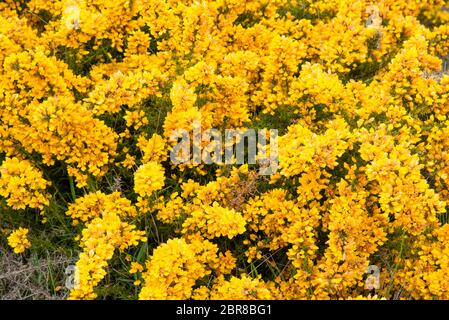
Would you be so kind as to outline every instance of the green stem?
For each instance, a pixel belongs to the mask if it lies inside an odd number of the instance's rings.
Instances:
[[[73,201],[77,200],[76,199],[76,196],[74,184],[73,177],[69,176],[69,181],[71,193]]]

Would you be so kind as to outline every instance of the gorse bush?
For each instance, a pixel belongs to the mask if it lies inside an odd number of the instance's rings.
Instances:
[[[449,15],[445,1],[285,0],[214,1],[142,0],[5,0],[0,5],[0,249],[27,258],[51,253],[77,257],[72,284],[63,289],[64,283],[54,283],[51,291],[69,290],[69,299],[119,298],[124,299],[449,299],[449,231],[447,207],[449,203],[449,75],[445,74],[449,44]],[[211,129],[277,129],[278,168],[270,175],[260,175],[261,163],[174,163],[171,154],[176,147],[175,131],[202,132]],[[217,154],[238,142],[208,145],[200,136],[199,149],[213,148]],[[264,151],[275,154],[274,145]]]

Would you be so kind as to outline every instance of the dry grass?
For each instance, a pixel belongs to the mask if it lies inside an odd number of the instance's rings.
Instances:
[[[66,299],[68,295],[68,290],[65,286],[65,280],[67,276],[65,273],[67,267],[75,263],[75,259],[59,254],[48,255],[47,257],[39,257],[32,255],[27,258],[11,253],[10,251],[0,247],[0,300],[20,300],[24,299],[33,300],[41,299],[54,300]]]

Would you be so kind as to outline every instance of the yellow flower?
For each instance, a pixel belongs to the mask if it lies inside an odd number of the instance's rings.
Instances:
[[[7,198],[7,204],[14,209],[24,209],[28,206],[32,208],[37,208],[42,209],[49,204],[50,195],[46,192],[46,188],[51,184],[44,179],[41,171],[34,167],[30,161],[26,160],[20,160],[15,157],[13,158],[6,158],[0,166],[0,195]]]
[[[192,293],[192,288],[195,284],[197,280],[209,275],[213,270],[213,266],[218,263],[217,246],[206,240],[194,240],[189,244],[183,239],[176,238],[169,240],[154,250],[151,258],[147,261],[146,270],[143,274],[144,284],[138,298],[142,300],[165,299],[187,299],[191,297]]]
[[[140,263],[136,262],[132,262],[131,265],[129,272],[130,274],[134,274],[140,272],[144,271],[143,270],[143,266]]]
[[[114,192],[111,194],[107,195],[99,191],[77,198],[74,203],[70,204],[66,215],[72,217],[72,223],[76,225],[81,222],[85,223],[89,222],[95,218],[101,216],[102,212],[113,211],[120,215],[119,216],[124,218],[131,217],[135,217],[137,213],[136,209],[127,198],[122,198],[119,192]]]
[[[183,233],[198,232],[203,236],[210,239],[217,237],[225,236],[231,239],[245,231],[245,220],[241,213],[234,211],[236,210],[221,207],[216,201],[210,206],[204,206],[192,212],[188,218],[183,223]]]
[[[78,262],[76,263],[75,276],[75,286],[70,292],[70,299],[95,299],[97,295],[94,291],[95,286],[106,276],[107,272],[108,261],[112,258],[116,249],[122,251],[131,246],[135,246],[142,241],[146,241],[143,231],[136,231],[135,226],[122,221],[116,211],[105,211],[101,216],[95,218],[83,229],[80,244],[83,251],[80,253]]]
[[[29,230],[25,228],[20,227],[12,232],[9,236],[8,239],[8,243],[17,255],[18,254],[22,253],[27,249],[31,247],[31,244],[27,236],[29,232]]]
[[[165,142],[161,136],[157,134],[153,134],[151,138],[147,140],[142,136],[139,137],[138,142],[138,147],[143,153],[142,161],[145,163],[150,161],[154,161],[159,162],[164,161],[168,158]]]
[[[161,165],[153,161],[151,161],[140,166],[137,170],[134,175],[134,189],[136,193],[143,197],[150,196],[154,192],[163,188],[165,182],[164,169]]]

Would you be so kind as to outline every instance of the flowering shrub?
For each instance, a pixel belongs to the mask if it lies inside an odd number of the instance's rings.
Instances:
[[[73,286],[67,289],[70,299],[120,298],[129,299],[384,299],[449,299],[448,220],[449,190],[449,75],[447,71],[449,40],[447,1],[361,0],[255,0],[241,1],[115,0],[5,0],[0,5],[0,245],[26,257],[29,251],[58,250],[77,253]],[[212,129],[278,129],[278,170],[269,176],[259,174],[261,163],[205,163],[201,160],[182,163],[171,161],[179,142],[172,133],[182,129],[194,143],[193,148],[220,153],[239,142],[207,144],[197,133]],[[376,282],[368,270],[380,269]]]

